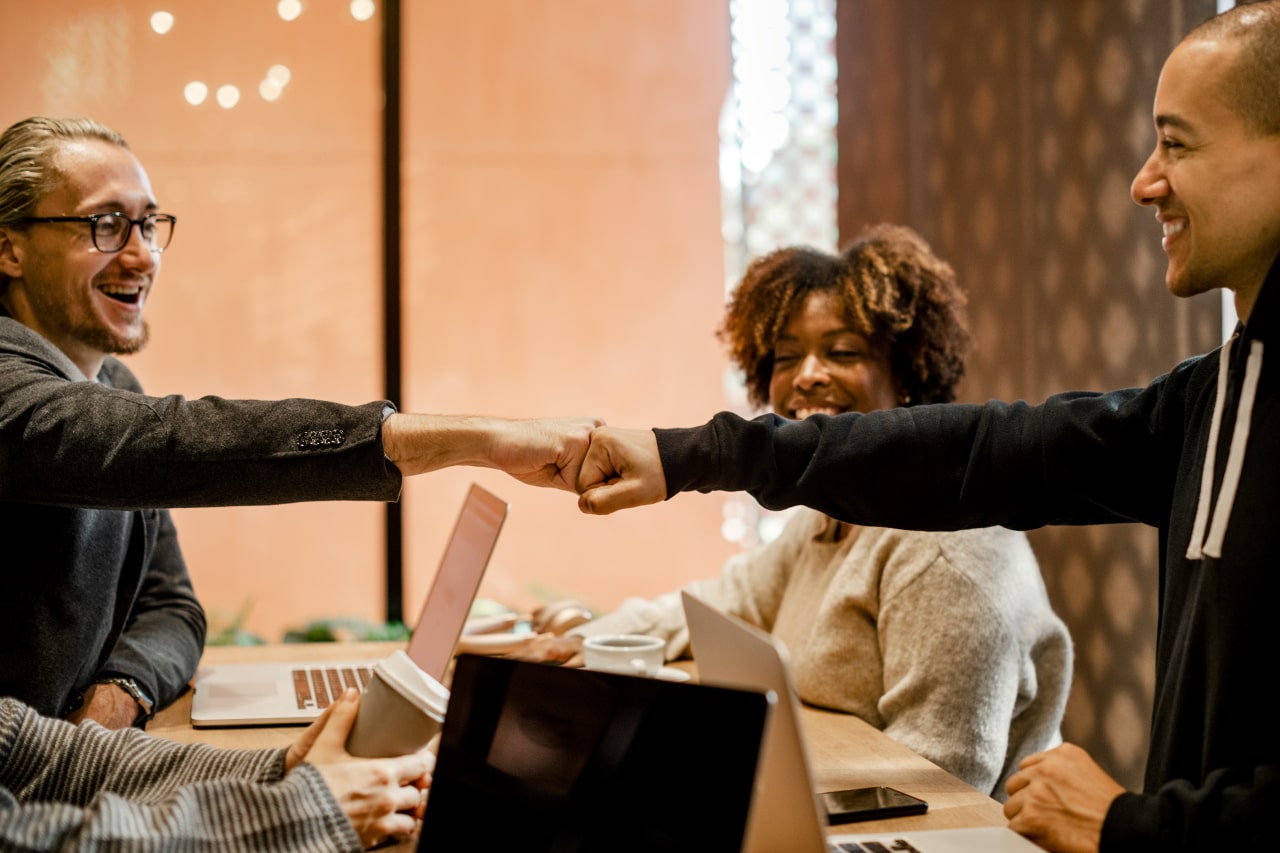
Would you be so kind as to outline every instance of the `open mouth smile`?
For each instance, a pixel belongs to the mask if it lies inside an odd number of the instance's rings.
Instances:
[[[140,301],[144,288],[139,285],[117,284],[109,284],[99,287],[100,292],[113,300],[130,305],[137,305]]]
[[[801,407],[794,409],[794,418],[800,420],[804,419],[814,414],[839,415],[848,411],[848,407],[843,407],[831,405],[819,406]]]
[[[1167,219],[1161,218],[1158,214],[1157,218],[1162,226],[1162,247],[1167,250],[1170,244],[1181,234],[1185,232],[1188,224],[1186,218],[1173,218]]]

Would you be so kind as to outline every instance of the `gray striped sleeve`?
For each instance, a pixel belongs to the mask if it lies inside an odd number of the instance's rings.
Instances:
[[[61,849],[131,851],[170,850],[193,851],[360,851],[360,841],[316,769],[304,763],[282,778],[284,750],[220,750],[201,744],[177,744],[133,730],[109,731],[93,723],[77,726],[42,717],[15,700],[0,699],[0,848],[19,850]]]

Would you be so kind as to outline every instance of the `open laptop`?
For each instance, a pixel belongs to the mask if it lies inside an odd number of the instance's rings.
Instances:
[[[348,685],[363,689],[377,660],[360,660],[262,664],[234,664],[201,666],[196,673],[190,722],[196,727],[305,724],[316,718]],[[407,654],[424,671],[442,683],[507,513],[507,503],[474,483],[467,495],[407,648]]]
[[[827,818],[815,793],[816,789],[798,719],[799,708],[787,665],[785,649],[765,631],[721,611],[687,591],[681,593],[699,682],[771,691],[777,698],[763,743],[743,853],[770,853],[784,849],[790,853],[883,853],[889,851],[924,853],[1043,853],[1039,847],[1005,827],[917,831],[897,833],[827,835]]]
[[[761,739],[774,697],[766,693],[526,662],[504,658],[459,654],[419,841],[419,852],[519,850],[523,853],[739,853],[748,814]]]

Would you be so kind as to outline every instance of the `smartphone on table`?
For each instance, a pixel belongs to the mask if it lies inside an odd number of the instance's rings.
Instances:
[[[924,813],[927,809],[927,802],[889,787],[878,786],[825,792],[820,795],[830,824],[840,824],[858,821],[890,818]]]

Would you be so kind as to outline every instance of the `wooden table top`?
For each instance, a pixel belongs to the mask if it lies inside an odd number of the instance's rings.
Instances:
[[[878,785],[893,787],[927,801],[930,809],[922,815],[856,823],[833,828],[834,832],[880,833],[981,826],[1005,826],[1001,804],[948,773],[855,716],[802,705],[800,719],[818,791]],[[190,691],[156,716],[147,729],[151,734],[181,742],[203,742],[226,748],[279,748],[288,746],[299,735],[301,727],[263,727],[196,729],[190,723]],[[288,644],[241,647],[211,647],[205,651],[204,663],[260,662],[362,658],[378,659],[403,646],[403,642]],[[414,851],[416,842],[411,840],[384,850]],[[696,673],[692,661],[673,664]]]

